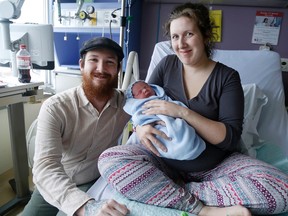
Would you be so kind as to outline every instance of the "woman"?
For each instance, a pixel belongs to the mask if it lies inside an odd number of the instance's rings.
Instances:
[[[244,106],[243,90],[238,72],[218,62],[211,60],[213,35],[211,22],[209,18],[209,10],[201,4],[186,3],[175,8],[172,13],[166,25],[167,34],[170,35],[172,47],[176,55],[171,55],[164,58],[155,69],[148,82],[162,86],[168,96],[175,100],[181,101],[186,104],[188,109],[166,101],[155,100],[146,103],[144,114],[151,115],[163,114],[186,120],[206,142],[206,148],[200,156],[192,161],[183,161],[179,164],[172,160],[157,157],[158,153],[154,145],[164,148],[154,135],[165,137],[165,135],[151,126],[136,127],[137,135],[143,146],[134,144],[115,147],[107,150],[100,156],[99,169],[103,177],[115,188],[121,193],[130,199],[149,204],[180,209],[198,215],[249,216],[255,213],[265,215],[288,211],[288,177],[275,168],[267,164],[238,153],[242,129]],[[174,168],[180,165],[184,167],[185,171],[179,172]]]

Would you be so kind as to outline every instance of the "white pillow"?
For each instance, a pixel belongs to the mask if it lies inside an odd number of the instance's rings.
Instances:
[[[34,163],[33,157],[34,158],[35,145],[35,141],[37,129],[37,121],[38,123],[37,117],[32,123],[29,128],[26,135],[26,139],[28,155],[28,163],[30,168],[32,168]]]
[[[251,83],[253,84],[248,84],[242,85],[243,89],[245,102],[244,111],[244,115],[243,130],[241,138],[242,138],[242,142],[241,151],[244,153],[256,158],[256,149],[260,147],[263,142],[260,140],[258,132],[258,124],[262,110],[263,106],[267,105],[268,99],[268,98],[260,89],[255,83]]]
[[[280,147],[287,157],[288,155],[288,116],[284,101],[285,101],[282,77],[280,55],[274,51],[254,50],[215,50],[213,57],[214,61],[219,61],[233,68],[239,72],[242,84],[255,83],[268,98],[267,104],[263,107],[257,128],[261,139],[264,140],[272,145],[276,145]],[[275,152],[271,152],[271,158],[273,153]]]

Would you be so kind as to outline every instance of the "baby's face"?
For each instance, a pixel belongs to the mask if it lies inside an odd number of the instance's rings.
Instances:
[[[153,89],[146,83],[142,82],[138,82],[134,84],[132,89],[132,93],[134,98],[137,99],[147,98],[153,95],[155,95],[155,93]]]

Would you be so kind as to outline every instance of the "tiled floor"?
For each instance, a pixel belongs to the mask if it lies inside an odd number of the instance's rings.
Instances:
[[[13,179],[13,170],[11,169],[0,175],[0,206],[1,206],[13,199],[15,196],[15,194],[12,188],[9,183],[9,179]],[[14,216],[21,215],[21,213],[25,204],[18,204],[10,211],[6,214],[4,215],[7,216]],[[33,185],[31,176],[32,176],[30,171],[29,182],[31,191],[33,189]]]

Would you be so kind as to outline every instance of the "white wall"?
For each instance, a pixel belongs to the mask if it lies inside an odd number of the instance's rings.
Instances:
[[[0,109],[0,120],[1,124],[0,137],[0,174],[1,174],[10,169],[13,167],[12,160],[11,149],[10,136],[8,120],[8,113],[6,108],[2,109]],[[42,103],[31,104],[27,103],[24,106],[25,122],[25,126],[26,134],[31,124],[37,117]]]
[[[1,160],[0,161],[0,174],[12,167],[12,160],[11,155],[10,140],[9,133],[8,120],[7,109],[1,109],[0,112],[0,118],[1,126],[0,135],[1,139],[0,140],[0,149],[1,147],[0,156]]]

